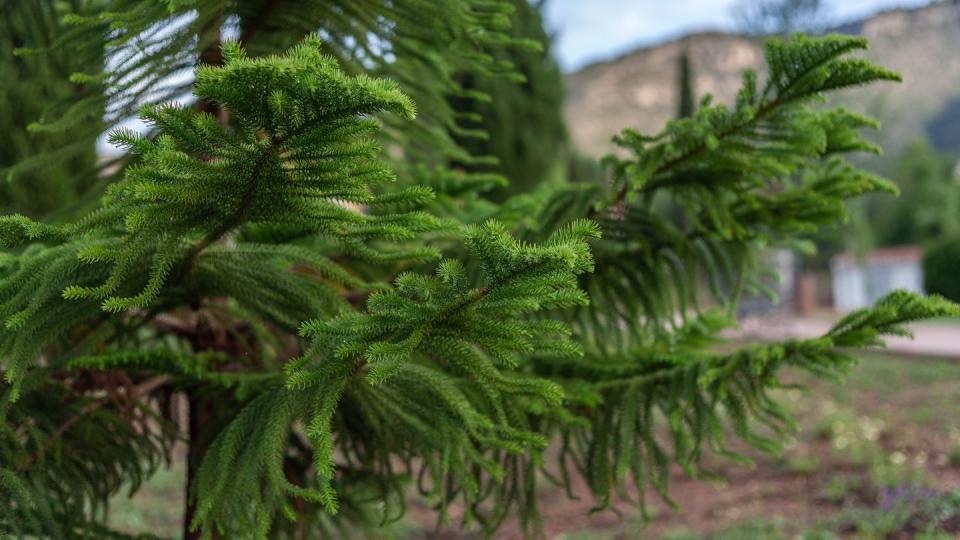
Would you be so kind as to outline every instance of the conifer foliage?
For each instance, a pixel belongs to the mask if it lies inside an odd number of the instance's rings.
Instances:
[[[515,10],[511,17],[510,40],[493,51],[501,61],[508,60],[521,80],[484,76],[464,77],[463,84],[473,92],[485,94],[487,98],[480,100],[465,97],[455,100],[454,105],[459,115],[473,119],[486,135],[480,137],[467,135],[457,140],[475,156],[490,156],[496,158],[496,164],[466,165],[468,170],[491,171],[502,175],[510,182],[486,197],[501,201],[510,193],[528,192],[551,175],[556,175],[559,164],[566,158],[567,134],[563,118],[563,76],[557,63],[550,55],[551,37],[543,26],[544,1],[513,0],[509,2]],[[515,45],[516,40],[527,46],[521,48]]]
[[[60,20],[66,14],[75,14],[88,8],[87,2],[72,1],[68,2],[10,2],[2,5],[0,26],[0,69],[4,80],[12,81],[1,88],[3,102],[17,105],[5,107],[0,119],[6,135],[0,153],[0,173],[5,178],[0,184],[0,201],[4,213],[20,212],[33,216],[44,215],[75,203],[78,196],[88,189],[89,173],[95,166],[96,150],[91,141],[106,127],[101,123],[102,108],[88,107],[86,120],[67,129],[45,132],[36,122],[42,117],[59,117],[73,100],[89,94],[90,90],[68,80],[72,71],[85,67],[84,60],[96,60],[98,47],[102,56],[102,44],[94,43],[83,59],[68,49],[33,55],[20,54],[18,47],[49,45],[63,36],[71,28]]]
[[[653,138],[626,129],[616,140],[628,152],[608,159],[610,184],[566,184],[509,199],[483,219],[456,200],[473,196],[485,184],[434,166],[459,151],[432,121],[417,137],[403,138],[403,121],[413,128],[414,103],[402,89],[421,65],[398,56],[388,72],[408,66],[399,83],[363,74],[315,35],[279,54],[266,54],[273,39],[251,46],[225,42],[216,65],[201,65],[194,74],[195,106],[147,103],[139,114],[152,128],[145,136],[117,129],[111,139],[128,150],[131,163],[106,189],[99,208],[65,225],[14,215],[0,218],[0,358],[5,380],[0,389],[0,532],[23,536],[59,538],[124,538],[105,526],[106,502],[122,488],[135,492],[185,437],[189,445],[185,534],[193,538],[308,538],[343,535],[401,518],[409,492],[418,488],[445,522],[456,503],[467,525],[490,533],[516,513],[530,534],[537,532],[537,482],[585,477],[601,509],[631,481],[668,497],[669,466],[676,461],[696,475],[704,452],[727,453],[730,434],[772,452],[793,424],[769,392],[781,386],[781,368],[792,365],[827,377],[842,374],[853,364],[852,349],[880,345],[882,336],[906,334],[903,323],[960,312],[946,300],[898,293],[844,319],[822,338],[714,352],[720,331],[729,326],[741,291],[759,284],[761,250],[770,245],[797,245],[804,235],[843,218],[845,199],[890,185],[841,161],[845,152],[873,149],[858,132],[872,121],[852,113],[810,106],[824,91],[897,77],[849,54],[866,43],[846,36],[769,42],[769,80],[761,87],[750,72],[732,109],[703,102],[692,117],[677,120]],[[502,28],[505,12],[497,2],[395,2],[383,14],[398,17],[397,51],[442,54],[436,39],[409,28],[410,5],[437,11],[466,31]],[[454,63],[428,62],[444,90],[422,88],[411,94],[427,99],[456,91],[442,66],[470,64],[466,53]],[[118,11],[75,21],[84,29],[143,27]],[[331,8],[340,29],[350,17],[380,28],[358,1],[356,10]],[[169,58],[153,58],[149,49],[136,61],[165,77]],[[682,212],[659,215],[654,197],[670,197]],[[252,19],[241,17],[241,37],[251,41]],[[443,109],[432,120],[456,132]],[[190,419],[178,418],[183,397],[190,403]],[[427,141],[446,141],[429,160]],[[397,181],[395,171],[424,173]],[[446,185],[439,197],[429,186]]]

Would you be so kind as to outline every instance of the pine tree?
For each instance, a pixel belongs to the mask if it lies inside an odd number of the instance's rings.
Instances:
[[[77,27],[58,44],[93,42],[115,53],[113,70],[75,75],[112,97],[109,122],[140,101],[147,134],[115,129],[110,140],[128,150],[128,167],[106,187],[99,208],[65,224],[12,215],[0,218],[0,356],[6,381],[0,389],[0,531],[21,537],[124,538],[104,525],[105,503],[120,488],[134,490],[163,463],[178,438],[177,402],[189,401],[187,538],[316,537],[343,535],[400,518],[410,489],[420,488],[444,521],[451,504],[461,505],[465,525],[491,532],[515,513],[532,535],[538,526],[537,483],[549,478],[569,487],[571,474],[583,474],[601,509],[630,481],[668,497],[669,465],[676,461],[695,474],[705,452],[729,453],[727,430],[756,447],[775,452],[792,423],[769,393],[780,386],[779,369],[793,365],[827,377],[842,374],[855,362],[851,351],[906,332],[905,322],[960,312],[945,300],[895,292],[870,310],[852,313],[821,338],[713,352],[721,329],[728,327],[740,292],[756,285],[763,272],[755,254],[768,245],[803,245],[804,235],[844,218],[844,200],[871,191],[893,190],[890,184],[844,163],[843,153],[875,150],[859,133],[873,121],[845,111],[813,106],[825,91],[897,77],[855,56],[864,39],[838,36],[769,41],[767,83],[748,72],[735,106],[728,108],[704,100],[694,116],[672,122],[654,138],[625,129],[616,139],[623,152],[607,159],[609,184],[573,183],[508,199],[500,208],[464,205],[493,179],[447,171],[441,164],[468,158],[452,137],[459,129],[447,104],[457,70],[498,71],[496,60],[477,52],[507,37],[509,3],[471,1],[175,3],[117,0],[95,15],[67,18]],[[673,197],[687,214],[683,229],[651,210],[653,197]],[[189,82],[166,79],[199,58],[203,61]],[[78,101],[66,116],[105,104],[97,97]],[[189,85],[196,101],[170,104]],[[652,432],[664,418],[670,444]],[[544,449],[556,446],[558,462],[547,462]],[[701,293],[700,275],[712,286]]]

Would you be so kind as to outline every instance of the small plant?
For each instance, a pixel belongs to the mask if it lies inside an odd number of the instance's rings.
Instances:
[[[815,473],[820,468],[821,464],[820,459],[814,455],[803,455],[799,456],[794,456],[787,459],[786,464],[788,470],[794,473],[808,475]]]
[[[906,535],[911,538],[938,538],[960,532],[960,492],[943,493],[927,488],[911,485],[899,485],[886,488],[882,491],[877,508],[853,510],[848,514],[847,523],[843,528],[852,529],[865,538],[886,538],[894,534]]]
[[[864,487],[864,480],[860,475],[854,474],[837,474],[830,478],[822,493],[824,499],[832,503],[839,504],[844,503],[848,501],[860,499],[860,495]]]

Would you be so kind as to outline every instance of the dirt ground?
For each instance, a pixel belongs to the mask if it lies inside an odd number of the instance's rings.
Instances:
[[[843,385],[817,381],[798,375],[796,380],[810,384],[810,393],[789,392],[783,395],[801,425],[794,444],[779,458],[747,452],[756,461],[753,467],[713,458],[709,464],[725,476],[725,482],[697,481],[676,468],[669,493],[680,506],[675,512],[660,502],[652,520],[646,524],[634,507],[624,502],[616,506],[621,515],[610,512],[587,515],[594,502],[587,495],[579,501],[571,501],[558,489],[545,490],[541,498],[546,539],[604,540],[642,538],[694,539],[703,538],[960,538],[960,513],[957,508],[939,524],[921,523],[925,500],[960,492],[960,361],[887,356],[867,356]],[[480,538],[450,529],[424,529],[419,536],[434,539]],[[504,540],[522,539],[519,524],[511,521],[495,538]],[[577,492],[589,493],[584,485]],[[658,499],[651,492],[647,500]]]
[[[647,495],[654,515],[646,524],[635,507],[622,501],[614,506],[620,514],[609,511],[588,515],[594,505],[584,485],[576,486],[581,500],[571,500],[558,488],[544,488],[540,497],[544,538],[563,540],[662,539],[666,540],[733,539],[921,538],[928,539],[960,538],[960,361],[874,355],[865,357],[843,385],[814,380],[798,374],[793,379],[810,384],[811,392],[786,391],[781,395],[802,427],[784,455],[775,457],[751,454],[756,464],[751,467],[712,457],[709,464],[724,475],[725,482],[692,480],[676,470],[669,491],[680,507],[671,511],[652,494]],[[112,507],[111,522],[131,532],[177,535],[182,476],[176,468],[159,473],[134,499],[118,498]],[[413,502],[406,518],[396,527],[371,535],[379,538],[452,540],[482,538],[478,533],[464,532],[454,527],[435,528],[432,512],[423,503]],[[494,538],[502,540],[523,538],[517,520],[507,522]]]

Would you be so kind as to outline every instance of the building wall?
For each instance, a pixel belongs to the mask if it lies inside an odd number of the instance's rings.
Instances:
[[[868,293],[872,304],[888,293],[898,289],[903,289],[923,294],[923,283],[922,268],[919,263],[911,262],[897,262],[895,263],[873,264],[868,267]]]
[[[839,311],[849,311],[869,306],[887,294],[898,289],[903,289],[923,294],[923,278],[921,263],[915,260],[872,262],[858,264],[843,260],[834,260],[831,266],[833,287],[834,307]]]
[[[868,304],[866,272],[863,267],[852,265],[833,265],[832,270],[834,308],[840,311],[848,311],[861,308]]]

